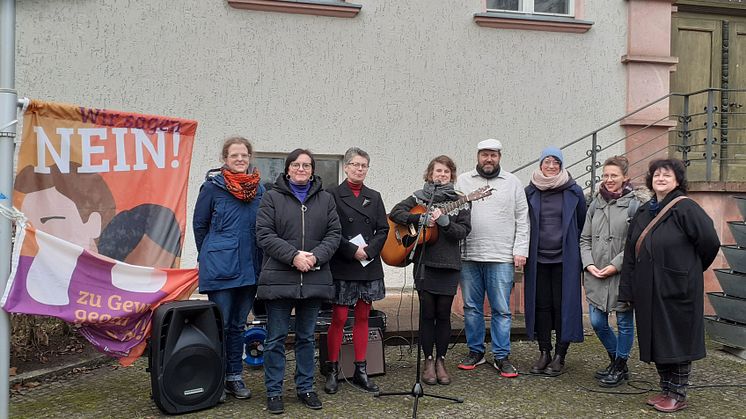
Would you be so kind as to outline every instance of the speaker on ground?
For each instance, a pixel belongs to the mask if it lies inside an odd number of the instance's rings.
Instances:
[[[223,392],[225,367],[223,341],[222,318],[220,312],[214,303],[207,301],[180,301],[163,304],[154,312],[151,332],[148,370],[151,376],[152,396],[155,403],[163,412],[170,414],[178,414],[208,408],[217,404]]]
[[[368,344],[367,349],[367,372],[369,376],[381,375],[385,374],[385,357],[383,344],[382,331],[378,328],[369,328]],[[351,379],[354,372],[354,358],[353,335],[351,331],[344,331],[343,336],[339,359],[340,379],[344,377]],[[327,332],[319,335],[319,352],[320,370],[323,376],[328,374],[326,362],[328,358]]]

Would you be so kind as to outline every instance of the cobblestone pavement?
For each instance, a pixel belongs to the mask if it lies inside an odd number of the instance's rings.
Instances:
[[[610,390],[627,394],[603,394],[593,378],[593,371],[605,363],[606,355],[602,346],[593,335],[583,343],[571,345],[565,374],[555,378],[524,374],[514,379],[501,378],[489,362],[473,371],[461,371],[456,368],[458,361],[468,352],[465,344],[455,344],[446,358],[454,382],[448,386],[425,386],[426,393],[463,397],[466,401],[461,404],[426,397],[419,401],[419,416],[424,418],[499,417],[627,418],[632,417],[698,417],[717,418],[746,417],[746,389],[737,387],[693,388],[701,385],[735,384],[746,385],[746,362],[720,351],[717,344],[708,342],[708,358],[694,363],[688,409],[674,414],[662,415],[645,405],[645,399],[653,394],[626,385]],[[108,365],[86,372],[46,381],[33,388],[26,388],[11,395],[10,417],[15,418],[148,418],[163,417],[150,398],[150,379],[145,370],[147,360],[143,358],[132,367],[124,368]],[[285,399],[286,414],[278,417],[299,418],[313,417],[398,418],[411,417],[413,397],[399,396],[376,398],[345,383],[336,395],[324,394],[322,377],[317,377],[316,385],[324,405],[322,410],[314,411],[304,408],[294,396],[292,381],[293,361],[289,351]],[[237,400],[229,396],[228,402],[210,409],[184,415],[189,418],[277,417],[266,413],[262,370],[245,369],[245,379],[254,396],[248,400]],[[416,353],[407,346],[395,346],[386,348],[387,374],[374,378],[384,391],[410,391],[414,381]],[[633,384],[644,389],[656,386],[657,376],[654,366],[635,361],[636,354],[633,350],[633,360],[629,363]],[[513,342],[511,359],[521,371],[527,371],[537,354],[535,342]]]

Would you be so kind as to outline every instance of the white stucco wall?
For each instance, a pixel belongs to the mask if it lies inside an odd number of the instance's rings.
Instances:
[[[221,139],[234,133],[249,137],[258,152],[286,152],[301,146],[322,154],[341,154],[352,144],[371,152],[372,166],[367,183],[382,193],[388,209],[421,185],[421,174],[430,158],[442,153],[454,157],[461,171],[473,167],[476,142],[489,137],[499,138],[505,144],[503,166],[508,170],[538,156],[540,149],[549,144],[563,144],[625,114],[625,70],[619,59],[626,52],[627,2],[585,1],[585,19],[596,22],[587,34],[575,34],[482,28],[473,23],[473,14],[481,11],[481,0],[437,2],[425,0],[359,0],[363,10],[353,19],[235,10],[222,1],[186,0],[81,0],[69,1],[25,0],[17,2],[17,89],[20,96],[99,107],[190,118],[199,121],[189,188],[188,220],[205,170],[217,166]],[[191,230],[187,231],[182,266],[194,266],[196,258]],[[388,286],[400,286],[409,272],[388,271]],[[528,170],[520,176],[527,181]]]

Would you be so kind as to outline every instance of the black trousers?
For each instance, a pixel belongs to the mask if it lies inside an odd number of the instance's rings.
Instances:
[[[562,301],[562,278],[563,270],[562,263],[555,263],[549,264],[537,263],[536,295],[535,304],[535,330],[540,350],[543,351],[551,352],[552,348],[551,337],[551,332],[554,328],[556,337],[556,354],[565,356],[569,346],[569,342],[563,342],[560,340],[562,319],[561,315]]]
[[[419,291],[420,301],[420,307],[422,315],[419,331],[423,352],[426,357],[432,356],[433,352],[433,347],[435,347],[437,357],[445,356],[447,351],[450,339],[451,329],[450,317],[452,304],[454,296],[450,295],[444,295],[431,293],[427,291]]]
[[[691,373],[691,361],[687,361],[682,363],[668,364],[655,363],[660,379],[660,385],[662,393],[677,400],[682,401],[686,399],[687,393],[687,389],[689,382],[689,377]]]

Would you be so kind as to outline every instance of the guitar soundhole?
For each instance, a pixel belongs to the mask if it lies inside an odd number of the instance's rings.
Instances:
[[[412,245],[416,242],[416,236],[414,237],[410,236],[406,236],[402,238],[402,244],[404,247],[408,247]]]

